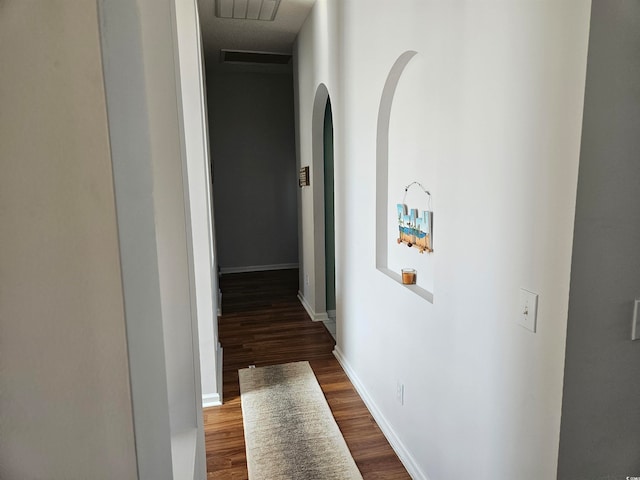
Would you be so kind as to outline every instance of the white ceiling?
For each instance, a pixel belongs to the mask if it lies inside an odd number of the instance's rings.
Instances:
[[[274,21],[247,20],[219,18],[215,16],[215,0],[198,0],[205,59],[207,63],[207,69],[220,70],[233,70],[240,69],[244,66],[220,65],[220,49],[242,50],[291,54],[295,39],[316,0],[281,0],[276,16]],[[271,65],[263,68],[270,69],[280,69],[284,67]]]

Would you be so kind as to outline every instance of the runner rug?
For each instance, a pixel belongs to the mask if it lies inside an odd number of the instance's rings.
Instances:
[[[254,480],[341,480],[362,479],[308,361],[256,368],[239,369],[241,397],[249,479]]]

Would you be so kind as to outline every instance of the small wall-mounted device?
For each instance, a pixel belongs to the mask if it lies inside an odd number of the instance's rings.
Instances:
[[[631,340],[640,340],[640,298],[635,299],[632,323],[632,329]]]
[[[299,169],[299,187],[307,186],[311,185],[310,184],[309,166],[306,166]]]
[[[519,315],[517,318],[517,323],[529,330],[535,333],[536,331],[537,310],[538,304],[538,294],[529,291],[521,287],[519,298]]]

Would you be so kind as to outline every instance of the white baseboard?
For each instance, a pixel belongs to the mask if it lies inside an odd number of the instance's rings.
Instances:
[[[337,315],[336,314],[336,310],[328,310],[327,313],[328,317],[335,320]]]
[[[276,270],[294,269],[299,267],[299,263],[287,263],[283,264],[259,265],[248,266],[232,267],[220,267],[220,274],[243,273]]]
[[[330,319],[326,321],[323,322],[327,330],[336,341],[337,341],[336,328],[336,324],[335,319],[330,317]]]
[[[202,397],[202,408],[205,408],[222,405],[222,401],[220,395],[221,394],[216,393],[214,394],[204,394]]]
[[[417,465],[415,460],[398,437],[394,430],[376,405],[364,386],[348,363],[338,347],[336,346],[333,353],[373,417],[411,477],[415,480],[429,480],[427,476]]]
[[[297,296],[302,305],[305,309],[310,317],[312,321],[326,321],[330,319],[326,312],[322,313],[316,313],[306,300],[303,295],[299,290]]]

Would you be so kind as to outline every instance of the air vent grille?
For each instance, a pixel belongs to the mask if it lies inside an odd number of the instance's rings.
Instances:
[[[221,52],[221,62],[226,63],[262,64],[275,65],[286,65],[291,63],[292,55],[288,54],[249,51],[229,50],[222,49]]]
[[[280,2],[280,0],[216,0],[215,15],[220,18],[271,21],[275,19]]]

